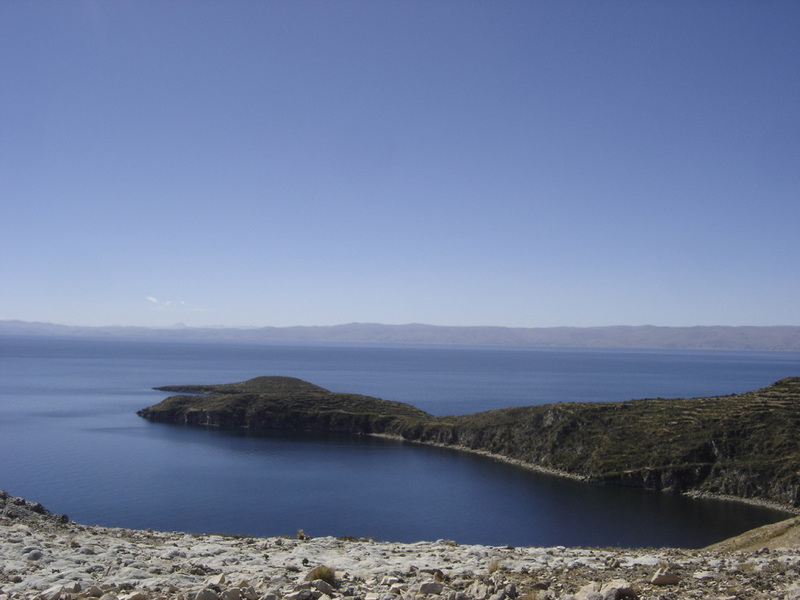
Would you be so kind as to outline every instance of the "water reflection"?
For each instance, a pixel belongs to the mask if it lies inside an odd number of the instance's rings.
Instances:
[[[696,499],[633,488],[597,486],[536,472],[474,454],[383,439],[332,435],[274,433],[242,434],[151,424],[157,434],[208,456],[203,463],[218,473],[217,486],[197,490],[214,502],[224,504],[235,519],[213,514],[213,522],[206,522],[201,514],[181,527],[196,531],[220,530],[263,535],[291,532],[301,528],[311,535],[357,535],[397,541],[446,538],[463,543],[506,545],[653,546],[701,547],[761,525],[787,517],[783,512],[720,500]],[[218,492],[219,483],[229,490],[238,489],[236,497]],[[172,488],[167,494],[181,496],[183,491]]]

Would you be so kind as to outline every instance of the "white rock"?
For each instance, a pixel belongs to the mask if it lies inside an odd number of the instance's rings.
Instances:
[[[205,585],[208,586],[214,585],[217,586],[221,586],[226,583],[226,577],[224,573],[220,573],[220,574],[210,577],[205,580]]]
[[[659,586],[664,586],[677,585],[680,581],[679,577],[665,569],[661,568],[656,571],[650,582],[651,584]]]
[[[693,578],[700,580],[711,579],[715,579],[719,576],[717,573],[710,571],[698,571],[693,574]]]

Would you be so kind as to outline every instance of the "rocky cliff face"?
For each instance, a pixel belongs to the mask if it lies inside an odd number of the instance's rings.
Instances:
[[[654,399],[615,403],[573,403],[505,409],[457,417],[438,418],[405,404],[357,395],[335,394],[303,381],[289,378],[260,378],[246,382],[216,386],[182,386],[165,389],[196,394],[174,396],[138,413],[149,420],[210,427],[342,432],[356,434],[381,434],[398,436],[408,440],[486,452],[537,467],[564,472],[596,483],[642,487],[673,492],[702,492],[769,501],[788,507],[800,507],[800,382],[800,378],[785,379],[761,390],[733,396],[686,399]]]

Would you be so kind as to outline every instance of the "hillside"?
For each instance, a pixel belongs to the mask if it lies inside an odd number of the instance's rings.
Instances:
[[[432,416],[407,404],[353,394],[338,394],[299,379],[284,377],[260,377],[243,382],[213,386],[167,386],[156,389],[193,394],[173,396],[156,405],[137,412],[140,416],[153,420],[226,428],[242,428],[270,430],[336,431],[357,434],[384,433],[400,433],[406,423],[424,423],[434,420]]]
[[[642,487],[680,493],[709,493],[770,502],[790,509],[800,506],[800,378],[787,378],[760,390],[729,396],[683,399],[650,399],[608,403],[567,403],[503,409],[457,417],[435,417],[409,405],[360,395],[335,393],[295,378],[263,377],[239,383],[210,386],[172,386],[158,389],[180,393],[137,413],[152,421],[227,428],[273,429],[391,435],[412,441],[490,453],[535,468],[550,470],[596,483]]]

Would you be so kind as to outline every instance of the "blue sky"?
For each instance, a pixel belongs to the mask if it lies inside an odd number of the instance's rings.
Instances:
[[[800,1],[494,1],[166,2],[0,2],[0,318],[87,325],[322,325],[363,322],[522,326],[666,325],[800,325]]]

